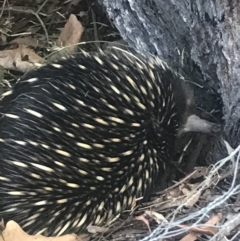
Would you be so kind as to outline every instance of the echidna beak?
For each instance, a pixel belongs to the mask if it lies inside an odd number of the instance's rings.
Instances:
[[[192,132],[209,133],[217,133],[221,131],[221,125],[207,121],[207,120],[202,119],[196,115],[190,115],[187,120],[179,134],[181,135],[182,133],[187,132]]]

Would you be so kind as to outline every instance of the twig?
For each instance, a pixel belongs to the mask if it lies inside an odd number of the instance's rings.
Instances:
[[[94,11],[95,10],[91,9],[92,19],[93,19],[94,33],[95,40],[97,41],[96,44],[98,48],[100,48],[99,39],[97,28],[96,20],[96,16]]]
[[[35,16],[37,18],[41,25],[44,31],[46,38],[48,44],[49,42],[49,38],[47,30],[43,22],[37,13],[30,9],[23,9],[19,7],[11,7],[7,8],[1,8],[2,11],[11,11],[23,13],[31,14]]]
[[[1,20],[2,18],[3,13],[7,0],[4,0],[1,11],[0,18]]]

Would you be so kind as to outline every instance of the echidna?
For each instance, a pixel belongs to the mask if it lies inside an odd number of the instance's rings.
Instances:
[[[29,72],[17,82],[13,89],[5,93],[0,103],[0,215],[7,220],[13,219],[19,223],[25,231],[31,234],[58,235],[85,230],[89,224],[101,225],[132,206],[136,198],[144,196],[167,167],[176,138],[183,132],[192,131],[211,132],[216,126],[199,118],[194,113],[194,100],[190,89],[186,86],[182,77],[172,71],[167,65],[156,58],[137,57],[127,52],[116,50],[110,53],[81,53]]]

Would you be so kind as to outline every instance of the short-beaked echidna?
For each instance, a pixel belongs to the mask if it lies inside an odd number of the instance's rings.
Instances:
[[[83,53],[61,60],[54,64],[50,64],[28,73],[17,82],[13,89],[4,93],[0,105],[0,215],[7,220],[12,219],[18,222],[24,230],[32,234],[41,233],[45,235],[59,235],[72,232],[78,233],[86,228],[89,224],[100,225],[128,208],[134,203],[135,199],[145,195],[167,166],[177,136],[185,131],[197,131],[210,132],[214,126],[191,113],[194,108],[193,95],[185,85],[183,79],[176,74],[157,58],[146,58],[134,56],[130,53],[118,50],[108,53]]]

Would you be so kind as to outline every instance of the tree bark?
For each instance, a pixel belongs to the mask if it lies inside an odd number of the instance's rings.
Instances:
[[[239,145],[240,101],[240,19],[240,5],[237,0],[180,0],[171,0],[167,1],[159,0],[98,0],[105,8],[110,19],[119,31],[122,37],[129,45],[142,54],[152,54],[157,55],[166,62],[173,68],[181,71],[184,76],[192,81],[198,103],[199,108],[211,113],[216,119],[224,121],[224,131],[231,146],[235,148]],[[214,157],[218,158],[222,157],[221,148],[216,148],[220,145],[215,145]]]

